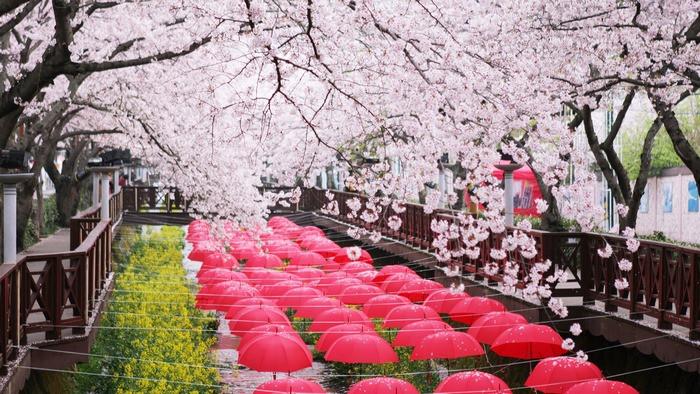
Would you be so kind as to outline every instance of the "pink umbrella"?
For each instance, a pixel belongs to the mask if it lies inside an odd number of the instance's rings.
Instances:
[[[561,347],[563,340],[559,334],[552,328],[546,325],[532,324],[522,324],[513,327],[505,331],[494,340],[491,346],[492,351],[501,356],[522,359],[536,359],[563,355],[567,352]]]
[[[363,271],[356,274],[355,275],[356,278],[360,279],[363,283],[368,284],[374,284],[373,279],[378,275],[378,271],[374,270],[366,270],[368,271]]]
[[[286,267],[285,271],[297,275],[305,283],[309,283],[309,282],[322,279],[326,274],[320,269],[309,267],[292,266],[294,265]]]
[[[462,300],[470,296],[463,292],[454,292],[450,289],[442,289],[433,292],[427,296],[427,298],[423,301],[423,305],[433,308],[437,312],[443,314],[448,314],[454,306]]]
[[[258,268],[254,268],[250,271],[246,271],[244,268],[244,273],[246,273],[249,278],[250,283],[255,285],[264,286],[275,284],[282,281],[289,280],[295,280],[302,281],[296,274],[274,270]]]
[[[376,296],[384,294],[379,288],[372,285],[358,284],[347,287],[343,289],[339,297],[339,298],[343,303],[351,305],[363,305],[369,300]]]
[[[330,361],[348,363],[377,364],[390,363],[399,361],[398,357],[387,341],[375,334],[361,333],[346,335],[336,340],[330,347],[324,356],[325,360]]]
[[[470,297],[458,302],[449,313],[451,319],[465,324],[470,325],[476,321],[480,317],[490,312],[501,312],[506,311],[505,306],[501,303],[490,298],[482,297]]]
[[[441,382],[436,388],[435,393],[464,394],[471,394],[475,393],[488,394],[513,394],[508,386],[504,381],[497,377],[487,373],[475,371],[463,372],[451,375]]]
[[[211,269],[205,270],[200,270],[197,275],[197,279],[200,284],[204,285],[209,284],[213,284],[228,281],[234,281],[247,282],[248,278],[243,274],[239,272],[223,268],[215,268]]]
[[[360,248],[360,253],[358,258],[354,260],[350,258],[353,253],[349,247],[343,248],[337,251],[336,255],[332,257],[334,261],[342,265],[354,262],[363,262],[372,265],[373,261],[372,256],[365,250]]]
[[[238,349],[241,349],[245,347],[256,338],[262,334],[271,333],[282,333],[286,334],[290,337],[299,341],[303,343],[303,341],[297,332],[291,327],[286,325],[278,324],[264,324],[253,328],[248,331],[241,337],[238,345]]]
[[[322,333],[336,325],[347,323],[358,323],[373,329],[373,325],[364,313],[359,311],[344,307],[336,307],[338,308],[329,309],[318,314],[309,328],[310,331],[317,333]]]
[[[484,351],[478,341],[466,333],[455,331],[444,331],[426,336],[422,339],[419,345],[414,348],[411,356],[411,360],[450,359],[484,355]]]
[[[313,319],[320,313],[330,309],[343,306],[342,302],[336,299],[324,296],[320,296],[309,299],[296,309],[295,317]]]
[[[376,284],[380,285],[390,276],[394,274],[400,273],[405,274],[412,274],[418,276],[412,269],[406,266],[402,265],[394,264],[396,265],[387,265],[382,268],[377,276],[373,280]]]
[[[312,298],[318,297],[323,295],[321,291],[311,287],[297,287],[287,290],[282,296],[278,298],[278,304],[279,306],[295,310],[302,306],[307,301]]]
[[[327,263],[324,257],[318,253],[306,251],[302,251],[293,256],[290,260],[290,265],[300,266],[321,268]]]
[[[202,261],[209,255],[216,252],[216,247],[213,242],[206,241],[196,243],[191,251],[188,255],[188,259],[194,261]]]
[[[473,323],[469,328],[468,333],[480,342],[490,345],[500,334],[516,325],[523,324],[527,324],[527,320],[521,315],[509,312],[491,312],[482,316]]]
[[[218,292],[214,290],[209,296],[205,296],[203,303],[206,307],[206,309],[213,309],[222,312],[226,312],[234,304],[241,299],[259,296],[261,294],[255,289],[245,284],[239,285],[241,286],[231,285]],[[201,291],[208,291],[203,287]],[[225,284],[230,282],[221,282]]]
[[[244,309],[250,306],[256,306],[265,305],[275,307],[276,305],[274,301],[260,297],[251,297],[242,299],[234,303],[228,310],[225,315],[225,318],[230,320],[239,312]]]
[[[285,372],[289,373],[312,366],[312,356],[306,345],[293,338],[283,333],[267,333],[259,336],[248,344],[245,348],[239,349],[239,356],[238,363],[256,371],[263,372]]]
[[[356,383],[351,386],[347,394],[420,394],[418,390],[410,383],[399,379],[387,377],[379,377],[362,380]]]
[[[411,305],[403,305],[393,308],[387,315],[383,323],[383,328],[400,328],[412,322],[423,320],[430,320],[441,321],[440,316],[431,308],[420,305],[409,304]]]
[[[369,318],[385,318],[390,311],[397,306],[411,304],[410,300],[402,296],[391,294],[382,294],[384,295],[379,295],[367,300],[363,307],[363,311]]]
[[[321,255],[325,258],[331,258],[335,256],[340,248],[338,245],[331,241],[325,239],[321,242],[312,243],[308,249],[309,251],[317,253]]]
[[[414,280],[420,279],[420,277],[413,273],[397,273],[389,276],[381,283],[381,287],[386,293],[393,294],[398,294],[399,290],[407,283]]]
[[[628,384],[622,382],[609,380],[597,380],[577,384],[567,390],[564,394],[639,394],[639,392]]]
[[[421,320],[404,325],[397,334],[392,344],[394,347],[398,347],[402,346],[407,347],[413,347],[418,346],[423,338],[429,335],[445,331],[453,331],[453,328],[449,325],[441,321],[429,320]]]
[[[301,281],[293,280],[284,280],[276,283],[263,286],[262,287],[260,292],[263,297],[275,300],[280,300],[283,295],[288,291],[292,289],[298,288],[303,286],[303,283]]]
[[[201,269],[224,268],[230,270],[238,269],[239,265],[237,259],[233,256],[229,254],[216,252],[209,254],[203,259]]]
[[[277,308],[264,305],[257,306],[250,306],[238,312],[229,322],[230,331],[235,335],[240,337],[255,327],[266,324],[274,324],[291,325],[285,314]]]
[[[289,377],[289,378],[269,381],[258,386],[253,394],[313,394],[319,393],[321,394],[325,393],[324,389],[318,384],[314,382],[302,379]]]
[[[278,256],[271,254],[267,254],[261,253],[250,257],[246,262],[246,267],[276,268],[283,267],[284,265],[283,261]]]
[[[603,374],[595,364],[572,357],[552,357],[540,360],[526,381],[525,386],[533,388],[544,393],[553,393],[555,394],[564,393],[570,388],[581,382],[603,379]]]
[[[433,292],[444,289],[443,285],[434,281],[426,279],[418,279],[407,282],[399,289],[398,294],[408,298],[414,302],[422,302]]]
[[[322,334],[315,345],[315,349],[319,352],[326,352],[336,340],[346,335],[364,333],[378,335],[373,329],[369,328],[362,324],[352,323],[342,324],[331,327]]]
[[[356,275],[357,274],[366,271],[374,271],[374,267],[371,264],[357,261],[358,262],[354,262],[348,263],[341,267],[341,271],[348,272]]]
[[[252,244],[248,243],[231,249],[231,254],[235,257],[240,261],[246,261],[259,254],[260,250]]]
[[[327,286],[324,290],[324,294],[328,296],[335,297],[339,297],[342,293],[345,288],[356,285],[362,285],[362,281],[356,278],[345,278],[343,279],[339,279]]]
[[[277,244],[268,246],[267,249],[268,253],[272,254],[278,257],[283,260],[287,260],[289,261],[293,259],[297,254],[301,252],[300,248],[296,244],[290,243],[292,244]]]
[[[334,272],[326,274],[319,282],[316,287],[320,290],[325,292],[327,288],[338,280],[348,278],[354,278],[354,275],[349,273],[340,271],[341,272]]]

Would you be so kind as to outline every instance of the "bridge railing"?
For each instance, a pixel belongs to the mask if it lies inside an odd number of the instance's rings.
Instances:
[[[100,206],[94,206],[72,217],[70,225],[70,250],[52,253],[40,253],[24,255],[16,264],[0,264],[0,349],[3,365],[7,365],[17,357],[21,346],[33,343],[49,344],[71,336],[83,334],[106,283],[106,279],[111,271],[112,221],[108,218],[100,218]],[[115,219],[121,216],[121,193],[114,193],[109,200]]]
[[[640,247],[634,254],[627,249],[626,238],[608,234],[575,232],[559,233],[532,230],[528,233],[536,240],[537,255],[531,259],[524,258],[517,250],[511,257],[520,264],[519,279],[521,288],[532,264],[547,259],[551,260],[553,268],[567,269],[578,286],[554,289],[555,296],[582,296],[584,303],[602,302],[607,311],[616,311],[618,307],[628,309],[630,319],[642,319],[644,315],[656,318],[659,329],[671,329],[673,324],[687,328],[691,339],[700,339],[700,249],[640,239]],[[338,215],[330,215],[337,220],[362,227],[405,242],[428,251],[433,251],[432,243],[435,238],[430,226],[433,219],[457,221],[457,212],[446,210],[437,210],[427,214],[419,204],[404,204],[405,211],[397,213],[389,206],[384,216],[398,215],[402,221],[401,226],[395,230],[388,227],[384,219],[370,224],[350,216],[351,211],[347,204],[349,200],[357,198],[364,208],[368,197],[353,193],[313,188],[304,190],[300,205],[302,211],[319,211],[328,204],[327,191],[338,204]],[[471,259],[465,255],[450,262],[481,278],[496,282],[502,280],[501,275],[490,275],[484,268],[485,263],[491,261],[490,252],[492,248],[501,248],[501,243],[506,234],[490,234],[487,239],[479,243],[480,253],[479,258]],[[602,257],[596,252],[608,243],[614,251],[611,257]],[[617,263],[623,258],[633,263],[630,271],[622,271]],[[616,289],[615,280],[625,278],[630,286],[625,289]],[[458,245],[453,241],[450,246],[455,249]],[[507,233],[512,233],[515,229],[507,229]]]
[[[123,210],[129,212],[154,213],[164,214],[181,213],[187,212],[187,202],[178,188],[170,187],[140,186],[126,186],[122,187],[123,203]]]

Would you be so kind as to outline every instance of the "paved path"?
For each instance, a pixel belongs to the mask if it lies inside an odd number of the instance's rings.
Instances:
[[[18,254],[18,259],[27,254],[48,253],[66,251],[70,250],[70,232],[68,228],[60,228],[57,232],[42,239],[34,245],[19,253]]]

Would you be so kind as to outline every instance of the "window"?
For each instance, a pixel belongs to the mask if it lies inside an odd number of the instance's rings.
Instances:
[[[671,213],[673,210],[673,187],[671,183],[664,183],[662,186],[662,193],[663,213]]]
[[[699,201],[698,188],[696,182],[692,181],[688,181],[688,212],[699,212]]]

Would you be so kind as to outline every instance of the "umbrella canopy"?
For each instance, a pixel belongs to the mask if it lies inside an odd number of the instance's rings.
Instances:
[[[430,307],[440,314],[448,314],[456,304],[470,296],[463,292],[455,292],[450,289],[440,289],[429,294],[423,302],[423,305]]]
[[[252,243],[248,243],[246,244],[242,244],[236,247],[233,247],[230,253],[240,261],[246,261],[259,254],[260,250]]]
[[[325,295],[333,297],[339,297],[342,293],[345,288],[356,285],[363,285],[362,281],[356,278],[352,277],[346,278],[337,280],[325,287],[324,292]]]
[[[399,273],[410,274],[418,275],[412,269],[403,265],[395,264],[393,265],[387,265],[382,267],[378,275],[372,281],[380,286],[389,276]]]
[[[411,304],[410,300],[402,296],[391,294],[384,294],[373,297],[365,302],[363,307],[363,311],[369,318],[385,318],[388,313],[397,306]]]
[[[232,319],[237,313],[246,308],[250,306],[255,306],[266,305],[271,307],[275,307],[276,305],[274,301],[261,297],[252,297],[248,298],[245,298],[238,301],[231,306],[226,313],[225,316],[226,319]]]
[[[418,346],[423,338],[429,335],[445,331],[453,331],[453,328],[449,325],[441,321],[429,320],[422,320],[410,323],[402,327],[397,334],[392,344],[395,347],[403,346],[410,347]]]
[[[376,334],[362,333],[346,335],[336,340],[330,347],[325,355],[324,360],[347,363],[376,364],[390,363],[399,361],[398,357],[388,342]]]
[[[200,270],[197,274],[197,280],[201,285],[212,284],[233,280],[237,281],[246,282],[249,280],[243,273],[224,268],[214,268],[210,269]]]
[[[353,323],[342,324],[331,327],[322,334],[315,345],[315,349],[320,352],[326,352],[335,341],[344,336],[352,334],[366,333],[369,334],[378,335],[374,330],[365,326],[365,325]]]
[[[246,267],[274,268],[278,268],[285,266],[281,258],[273,254],[260,253],[250,257],[245,263]]]
[[[209,305],[207,309],[212,309],[221,312],[227,312],[230,307],[237,302],[242,299],[259,296],[260,294],[256,289],[246,285],[247,286],[228,287],[219,294],[209,298]]]
[[[197,242],[192,249],[188,255],[188,259],[194,261],[202,261],[209,255],[217,252],[216,246],[213,242],[207,241]]]
[[[268,245],[267,248],[268,253],[272,254],[278,257],[283,260],[290,260],[294,258],[302,250],[296,244],[292,243],[276,244]]]
[[[577,384],[567,390],[564,394],[639,394],[639,392],[631,386],[623,382],[608,380],[597,380]]]
[[[336,281],[340,279],[351,278],[355,276],[351,274],[346,272],[338,271],[340,272],[334,272],[326,274],[323,278],[322,277],[316,287],[325,292],[328,287]]]
[[[239,349],[239,356],[238,363],[256,371],[263,372],[285,372],[289,373],[312,366],[312,356],[306,345],[284,333],[267,333],[259,336],[249,343],[246,347]]]
[[[510,394],[512,393],[507,384],[502,380],[496,376],[487,373],[475,371],[468,371],[454,374],[448,377],[439,384],[435,390],[435,393],[464,394],[471,394],[475,393],[486,394]]]
[[[406,325],[413,322],[423,320],[430,320],[441,321],[440,316],[431,308],[420,305],[408,304],[410,305],[403,305],[395,307],[387,314],[383,323],[383,328],[401,328]]]
[[[480,342],[490,345],[499,335],[508,329],[520,324],[528,324],[527,320],[522,315],[509,312],[491,312],[482,316],[473,323],[469,328],[468,333]]]
[[[374,267],[370,264],[365,262],[356,261],[352,262],[346,264],[341,267],[341,271],[348,272],[353,274],[357,274],[366,271],[373,271]]]
[[[368,284],[374,284],[373,279],[378,275],[378,271],[374,270],[366,270],[368,271],[363,271],[356,274],[355,275],[356,278],[360,279],[363,283]]]
[[[411,356],[411,360],[450,359],[484,355],[484,351],[478,341],[477,341],[467,333],[455,331],[444,331],[438,333],[432,334],[425,337],[421,340],[419,345],[414,348]]]
[[[202,265],[200,269],[223,268],[230,270],[238,269],[239,265],[237,260],[234,256],[229,254],[216,252],[206,255],[202,261]]]
[[[313,281],[322,279],[326,275],[321,269],[310,267],[304,267],[291,265],[286,267],[285,271],[297,275],[305,283],[309,283]]]
[[[449,313],[451,319],[465,324],[470,325],[476,321],[480,317],[490,312],[499,312],[506,311],[505,306],[501,303],[490,298],[482,297],[469,297],[458,302]]]
[[[288,290],[279,298],[277,303],[279,306],[295,310],[302,306],[305,302],[312,298],[318,297],[323,295],[321,291],[312,287],[300,287],[292,288]]]
[[[319,268],[323,267],[326,263],[325,258],[321,254],[313,252],[307,251],[302,251],[293,256],[290,260],[290,265],[305,267],[314,267]]]
[[[522,324],[513,327],[505,331],[494,340],[491,346],[492,351],[501,356],[522,359],[537,359],[562,355],[567,352],[562,347],[563,338],[550,326],[535,324]]]
[[[318,314],[327,310],[334,308],[343,306],[342,302],[336,299],[324,296],[320,296],[309,299],[296,309],[295,317],[314,319]]]
[[[308,394],[325,393],[324,389],[317,383],[302,379],[289,377],[289,378],[269,381],[262,384],[257,387],[253,394]]]
[[[274,324],[291,325],[286,315],[278,308],[265,305],[261,305],[257,306],[250,306],[238,312],[229,322],[230,331],[234,334],[240,337],[255,327],[266,324]]]
[[[362,305],[374,297],[384,293],[376,286],[364,284],[358,284],[344,288],[339,297],[339,298],[343,303],[353,305]]]
[[[245,347],[256,338],[262,334],[271,333],[281,333],[286,334],[292,338],[297,340],[303,343],[303,341],[297,332],[291,327],[286,325],[278,324],[266,324],[252,328],[241,337],[238,345],[238,349],[241,349]]]
[[[434,281],[426,279],[417,279],[405,283],[399,290],[398,294],[406,297],[415,302],[422,302],[432,293],[439,290],[444,289],[443,285]]]
[[[261,287],[261,291],[260,292],[263,297],[275,300],[280,300],[285,293],[290,290],[302,287],[303,283],[297,280],[284,280],[279,282],[267,285]]]
[[[410,383],[400,379],[385,377],[379,377],[362,380],[356,383],[351,386],[347,394],[420,394],[418,390]]]
[[[570,388],[579,383],[594,380],[598,380],[603,378],[603,374],[595,364],[572,357],[551,357],[542,360],[538,363],[525,382],[525,386],[533,388],[544,393],[564,393]]]
[[[314,252],[319,254],[324,258],[333,258],[337,254],[341,247],[329,240],[325,239],[320,239],[314,238],[315,242],[311,242],[307,248],[310,252]],[[303,243],[301,247],[304,247]]]
[[[298,276],[292,273],[275,270],[261,268],[257,267],[257,268],[244,269],[243,271],[249,278],[249,283],[259,286],[271,285],[286,280],[301,280]]]
[[[370,254],[366,250],[362,249],[359,250],[359,255],[355,260],[350,257],[358,250],[351,247],[347,247],[337,250],[336,256],[333,256],[333,260],[339,264],[343,265],[354,262],[362,262],[367,263],[371,265],[374,262]]]
[[[414,280],[421,279],[417,274],[413,273],[397,273],[389,276],[381,282],[381,288],[387,293],[393,294],[397,294],[403,285],[409,282]]]
[[[309,328],[310,331],[317,333],[324,333],[331,327],[341,324],[350,323],[355,323],[362,324],[370,328],[374,328],[371,322],[363,312],[344,307],[337,307],[335,308],[326,310],[318,314],[317,315]]]

